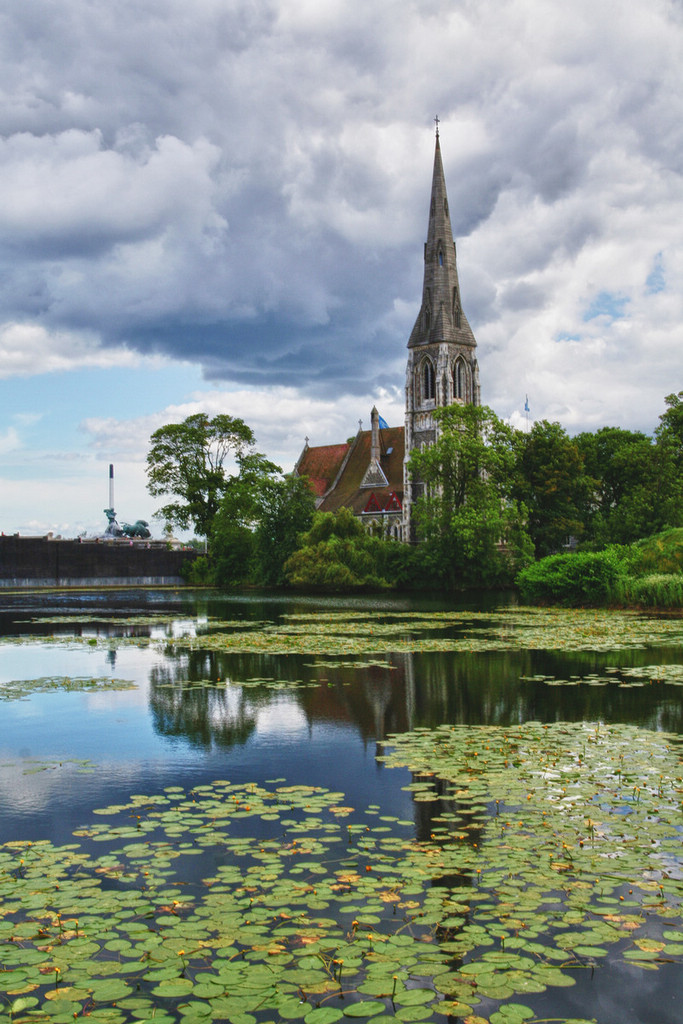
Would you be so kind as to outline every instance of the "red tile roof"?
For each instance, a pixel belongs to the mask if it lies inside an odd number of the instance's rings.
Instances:
[[[296,471],[299,476],[308,476],[311,488],[317,497],[321,497],[327,492],[334,482],[344,459],[350,448],[348,443],[305,448],[296,467]]]
[[[370,464],[371,440],[371,430],[358,432],[334,490],[326,496],[320,506],[321,511],[336,511],[342,507],[349,507],[356,515],[365,511],[372,494],[381,509],[396,509],[396,499],[403,504],[403,469],[405,432],[403,426],[380,430],[380,465],[388,481],[386,488],[373,486],[360,488],[361,483]]]

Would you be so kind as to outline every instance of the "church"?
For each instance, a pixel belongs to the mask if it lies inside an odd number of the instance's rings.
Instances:
[[[307,477],[315,494],[317,509],[334,512],[346,506],[373,532],[405,542],[414,540],[410,508],[420,493],[421,483],[410,478],[408,463],[412,451],[436,441],[438,429],[434,409],[455,403],[481,404],[476,342],[462,307],[457,268],[456,248],[451,225],[437,121],[436,139],[427,235],[424,247],[424,275],[420,309],[408,341],[404,426],[388,427],[373,407],[370,430],[359,429],[353,440],[340,444],[310,447],[307,440],[293,472]]]

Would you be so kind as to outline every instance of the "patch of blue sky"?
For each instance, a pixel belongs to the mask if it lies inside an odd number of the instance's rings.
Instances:
[[[603,291],[596,296],[587,310],[583,315],[584,322],[599,318],[604,318],[611,322],[621,318],[625,315],[625,310],[629,301],[628,297],[614,293]]]
[[[581,335],[574,333],[564,332],[560,332],[555,338],[555,342],[577,341],[581,341]]]
[[[648,294],[653,294],[661,292],[666,288],[666,281],[664,273],[662,253],[660,251],[655,257],[652,269],[646,280],[646,290]]]
[[[85,419],[93,418],[123,421],[137,418],[189,400],[193,391],[207,389],[199,367],[179,363],[155,368],[112,367],[104,369],[87,369],[0,380],[0,439],[12,431],[20,441],[15,452],[6,449],[1,459],[6,476],[11,465],[15,479],[34,475],[36,462],[48,457],[60,461],[76,460],[91,454],[87,435],[80,426]],[[140,451],[147,451],[148,436],[140,437]]]

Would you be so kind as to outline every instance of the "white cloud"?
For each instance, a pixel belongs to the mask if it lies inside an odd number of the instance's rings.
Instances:
[[[0,456],[19,449],[21,444],[18,432],[15,427],[8,427],[0,436]]]
[[[553,0],[450,2],[267,0],[199,0],[190,7],[181,1],[23,0],[4,15],[5,58],[0,64],[0,378],[135,365],[141,354],[202,366],[217,391],[153,402],[141,420],[109,402],[84,425],[94,463],[112,457],[142,466],[141,440],[160,424],[205,406],[243,416],[256,430],[259,446],[288,469],[307,434],[315,444],[347,437],[384,388],[390,421],[400,422],[407,337],[419,307],[433,145],[429,120],[438,113],[465,310],[478,338],[483,398],[504,416],[521,415],[526,392],[536,419],[547,415],[576,430],[610,423],[652,429],[666,394],[680,388],[683,248],[683,19],[680,5],[666,0],[579,0],[564,6]],[[5,450],[27,437],[17,420],[0,424]]]
[[[358,429],[358,420],[362,419],[365,430],[369,428],[371,407],[376,404],[389,425],[401,425],[403,421],[403,396],[398,391],[385,389],[363,396],[340,395],[334,402],[303,395],[294,388],[277,387],[263,390],[216,390],[205,392],[196,392],[188,402],[170,406],[149,416],[127,420],[88,418],[82,422],[81,428],[90,438],[89,447],[110,457],[122,458],[129,462],[145,462],[147,443],[141,446],[140,439],[147,439],[153,431],[167,423],[178,422],[200,411],[210,416],[226,413],[243,419],[254,430],[258,449],[280,464],[285,472],[290,472],[303,447],[306,435],[312,445],[344,441]]]
[[[8,322],[0,325],[0,379],[16,376],[29,376],[77,369],[84,367],[96,367],[103,368],[154,365],[154,361],[143,359],[140,354],[123,347],[107,348],[101,346],[94,332],[51,331],[37,324]]]

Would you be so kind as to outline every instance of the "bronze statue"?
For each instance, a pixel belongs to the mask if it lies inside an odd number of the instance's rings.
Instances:
[[[133,524],[124,523],[122,526],[118,524],[115,511],[112,507],[104,510],[108,520],[108,525],[103,537],[120,537],[144,539],[150,538],[151,534],[148,528],[149,525],[147,521],[139,519]]]

